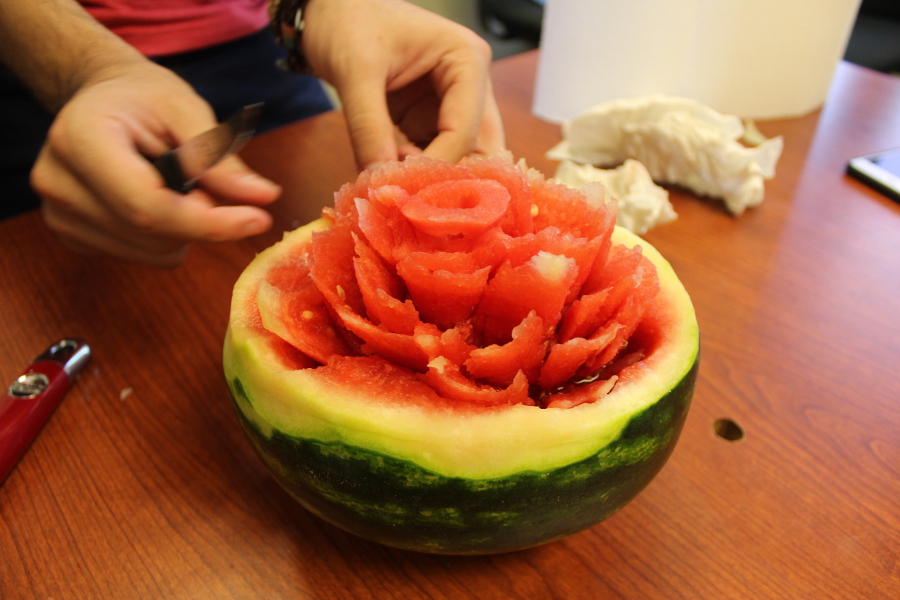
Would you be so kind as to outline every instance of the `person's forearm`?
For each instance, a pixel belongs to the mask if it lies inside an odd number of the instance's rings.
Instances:
[[[40,102],[55,113],[86,81],[103,77],[104,70],[130,61],[143,60],[139,53],[96,21],[75,0],[1,0],[0,5],[0,60],[31,89]]]

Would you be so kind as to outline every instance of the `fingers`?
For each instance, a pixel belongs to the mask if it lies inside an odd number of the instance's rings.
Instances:
[[[447,93],[442,100],[433,90],[428,93],[405,91],[391,98],[397,100],[393,118],[403,133],[429,155],[454,162],[470,154],[494,155],[505,147],[505,136],[500,112],[492,92],[490,81],[485,80],[483,91],[479,92],[482,97],[481,108],[475,103],[466,103],[458,99],[454,93]],[[471,91],[461,90],[459,95],[465,99],[471,95]]]
[[[227,201],[234,204],[245,204],[262,205],[269,204],[280,196],[281,192],[280,186],[252,171],[238,156],[232,155],[225,158],[201,178],[199,182],[203,190],[222,201]]]
[[[137,229],[101,204],[92,201],[92,195],[67,171],[54,169],[50,158],[45,158],[33,172],[32,177],[35,186],[43,195],[42,212],[45,222],[65,246],[81,252],[108,254],[143,264],[164,267],[176,266],[183,258],[187,248],[186,241],[156,235]]]
[[[341,97],[358,166],[362,169],[420,151],[454,162],[472,152],[494,153],[502,147],[503,136],[499,113],[490,90],[489,73],[491,54],[489,45],[472,31],[415,5],[387,0],[331,0],[310,4],[303,38],[304,50],[315,72],[335,87]],[[418,148],[395,142],[395,126]]]
[[[475,146],[474,153],[490,156],[496,154],[506,147],[505,132],[499,108],[493,93],[491,82],[488,79],[485,95],[485,104]]]
[[[145,158],[135,151],[134,145],[152,145],[151,141],[138,142],[139,135],[130,135],[116,126],[95,133],[106,143],[80,144],[75,141],[61,141],[45,146],[32,173],[32,184],[44,200],[44,214],[47,224],[68,247],[106,253],[136,262],[158,266],[175,266],[183,257],[190,240],[222,241],[238,239],[263,232],[271,226],[271,217],[258,207],[239,205],[219,205],[223,200],[240,204],[264,204],[276,198],[279,193],[278,187],[254,174],[237,158],[224,161],[203,178],[206,189],[197,189],[185,196],[164,188],[161,177]],[[69,152],[70,147],[78,148],[78,152]]]
[[[437,122],[437,135],[425,150],[426,154],[454,162],[474,151],[484,108],[487,83],[487,59],[475,53],[461,56],[450,55],[432,71],[431,76],[435,90],[440,100],[440,107]]]
[[[177,242],[167,239],[159,239],[160,244],[148,249],[144,244],[136,245],[133,239],[124,240],[114,235],[98,235],[94,222],[82,219],[79,215],[67,212],[57,206],[45,203],[42,213],[46,224],[57,236],[62,244],[71,250],[88,254],[103,254],[116,257],[139,264],[161,268],[172,268],[182,264],[188,249],[188,242]]]
[[[409,140],[403,132],[399,128],[395,128],[395,142],[397,146],[397,150],[399,159],[402,160],[409,156],[419,155],[422,154],[422,149],[416,144]]]
[[[384,79],[368,74],[358,78],[351,78],[347,84],[338,87],[357,165],[360,170],[371,168],[385,162],[398,159],[398,153],[394,125],[389,112],[385,91]]]
[[[362,169],[423,151],[428,155],[454,162],[474,152],[488,155],[496,153],[504,147],[505,141],[501,117],[488,80],[482,77],[478,70],[462,64],[436,70],[427,78],[421,78],[403,88],[388,94],[388,104],[380,101],[384,94],[384,85],[374,82],[366,89],[357,82],[347,93],[344,109],[358,166]],[[428,79],[439,79],[435,85]]]

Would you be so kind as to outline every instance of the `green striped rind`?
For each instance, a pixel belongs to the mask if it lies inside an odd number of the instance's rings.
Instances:
[[[435,553],[472,554],[504,552],[529,547],[579,532],[609,517],[637,495],[660,470],[674,448],[688,410],[697,371],[697,361],[687,375],[661,400],[632,418],[619,437],[592,456],[550,471],[525,471],[501,478],[473,479],[443,476],[414,463],[343,443],[293,437],[275,429],[261,431],[250,400],[239,378],[229,382],[236,408],[254,448],[281,485],[305,507],[326,520],[358,536],[396,547]]]

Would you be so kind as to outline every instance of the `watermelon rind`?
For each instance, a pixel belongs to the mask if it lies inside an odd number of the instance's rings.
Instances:
[[[612,240],[630,246],[639,245],[657,269],[661,287],[657,302],[665,334],[649,356],[624,370],[615,388],[600,401],[563,409],[520,405],[471,409],[403,402],[369,392],[366,385],[352,385],[321,378],[315,369],[297,369],[285,363],[252,309],[258,283],[285,254],[302,248],[315,232],[331,226],[325,218],[286,234],[284,240],[261,253],[236,282],[223,356],[225,377],[241,422],[253,446],[277,481],[307,509],[345,530],[383,544],[426,552],[468,554],[503,552],[533,546],[581,531],[609,517],[636,496],[662,468],[677,442],[692,397],[699,360],[699,331],[690,299],[668,262],[649,244],[624,229],[616,228]]]

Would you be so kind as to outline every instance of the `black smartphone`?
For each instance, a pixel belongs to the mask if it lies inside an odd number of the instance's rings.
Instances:
[[[900,148],[893,149],[851,159],[847,167],[847,173],[900,203]]]

